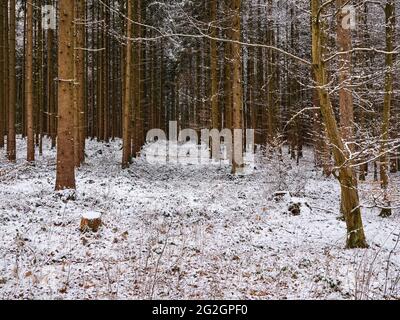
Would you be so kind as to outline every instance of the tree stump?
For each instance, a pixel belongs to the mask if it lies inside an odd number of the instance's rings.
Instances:
[[[289,210],[290,214],[294,216],[299,216],[301,212],[301,204],[299,203],[291,203],[288,210]]]
[[[88,212],[83,214],[81,219],[80,228],[81,232],[86,232],[88,231],[97,232],[102,224],[101,215],[100,213],[96,212]]]

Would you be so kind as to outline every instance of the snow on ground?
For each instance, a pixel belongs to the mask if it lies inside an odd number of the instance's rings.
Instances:
[[[75,201],[69,201],[54,192],[55,170],[55,152],[46,140],[44,156],[38,157],[35,167],[20,159],[16,166],[6,163],[4,151],[0,152],[0,299],[7,299],[290,299],[363,299],[399,298],[400,254],[397,246],[400,235],[398,210],[388,219],[379,218],[377,209],[363,208],[364,220],[370,250],[345,250],[345,223],[337,219],[339,208],[339,189],[336,180],[323,178],[314,168],[310,150],[298,166],[284,156],[284,160],[259,161],[251,174],[233,177],[228,166],[149,164],[143,159],[136,161],[129,170],[120,170],[121,141],[104,144],[88,141],[87,150],[87,164],[77,171],[77,196]],[[79,232],[80,216],[86,212],[101,212],[104,224],[97,234]],[[374,194],[369,184],[360,184],[363,203],[369,206]],[[288,213],[290,202],[301,203],[301,213],[297,217]],[[18,140],[19,157],[25,154],[24,141]],[[274,198],[274,192],[284,190],[292,193]]]

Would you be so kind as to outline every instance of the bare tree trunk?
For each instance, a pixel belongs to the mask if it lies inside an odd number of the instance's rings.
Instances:
[[[133,128],[134,132],[133,137],[133,157],[138,157],[142,146],[143,125],[142,108],[142,104],[143,96],[142,87],[143,83],[142,78],[143,73],[142,58],[142,48],[143,44],[140,40],[135,46],[134,50],[134,65],[133,67],[135,76],[133,90],[134,88],[134,121]],[[139,24],[135,26],[135,36],[140,39],[142,35],[142,29],[141,25],[142,17],[142,5],[141,0],[137,0],[139,1],[135,1],[135,17]]]
[[[16,110],[16,47],[16,4],[15,0],[10,0],[10,16],[9,39],[9,102],[8,125],[7,148],[8,160],[12,162],[16,162],[16,132],[15,128]]]
[[[218,91],[218,60],[217,45],[216,40],[212,39],[210,41],[210,51],[211,85],[211,125],[212,129],[220,129],[219,118],[219,109],[218,98],[219,100]],[[210,0],[210,9],[211,31],[211,37],[216,38],[217,34],[215,25],[217,22],[217,0]]]
[[[232,130],[244,128],[242,122],[243,102],[242,77],[241,45],[237,43],[240,41],[241,33],[241,20],[240,16],[241,8],[241,0],[232,0],[233,19],[232,28],[232,58],[233,62],[232,71],[232,94],[233,98],[232,111]],[[237,136],[234,133],[234,151],[232,167],[232,173],[236,174],[239,167],[242,163],[238,163],[239,153],[242,153],[243,147],[239,145],[238,139],[243,140]],[[240,144],[242,144],[241,140]]]
[[[224,128],[232,129],[232,44],[229,42],[225,42],[224,47],[224,65],[225,67],[224,74]],[[228,38],[232,37],[232,21],[228,18],[228,24],[225,30],[225,36]],[[227,10],[231,10],[230,4],[227,8]],[[231,0],[228,0],[227,3],[231,4]],[[229,16],[232,13],[228,12]]]
[[[8,134],[8,122],[7,120],[9,116],[9,88],[10,90],[9,83],[9,43],[8,39],[9,31],[9,1],[6,0],[4,8],[5,12],[4,14],[5,16],[4,40],[5,74],[5,105],[4,130],[5,128],[4,134]]]
[[[352,45],[351,28],[344,28],[343,21],[346,13],[342,10],[344,6],[348,4],[348,0],[336,0],[337,10],[338,8],[337,23],[337,44],[340,52],[347,52],[349,53],[344,53],[339,56],[339,99],[340,119],[341,133],[345,144],[347,144],[347,148],[352,152],[354,151],[353,130],[354,116],[353,99],[351,85],[351,53]]]
[[[5,28],[4,29],[5,23],[5,6],[6,4],[4,0],[0,5],[0,63],[0,148],[4,148],[5,118],[5,107],[6,101],[5,97],[6,93],[5,82],[5,51],[3,45],[6,41]]]
[[[47,101],[47,113],[48,132],[51,138],[52,143],[51,145],[53,150],[56,146],[56,110],[55,101],[54,66],[53,54],[54,42],[54,31],[51,27],[47,31],[47,87],[46,91]],[[54,1],[50,0],[47,2],[50,6]]]
[[[382,122],[382,143],[381,148],[380,171],[380,178],[381,184],[384,194],[384,207],[381,211],[381,217],[389,217],[392,213],[390,206],[390,202],[387,191],[389,183],[388,170],[389,165],[388,160],[388,148],[387,146],[389,138],[391,106],[393,95],[393,77],[394,55],[392,54],[394,47],[393,43],[395,34],[395,6],[393,0],[387,0],[385,9],[386,31],[386,51],[389,52],[386,56],[386,65],[385,88],[384,104]]]
[[[339,56],[339,87],[340,85],[339,94],[340,116],[340,121],[342,136],[345,143],[349,143],[350,150],[354,150],[353,131],[354,114],[353,105],[353,99],[351,85],[351,53],[346,53]],[[352,47],[351,28],[343,28],[342,22],[345,16],[342,9],[348,2],[348,0],[337,0],[337,7],[339,12],[337,16],[337,44],[340,52],[350,52]]]
[[[128,168],[131,161],[132,153],[131,124],[132,113],[131,102],[131,69],[132,47],[131,43],[132,31],[132,25],[130,22],[132,18],[132,1],[128,0],[127,4],[128,18],[129,18],[126,22],[126,49],[125,60],[126,58],[125,67],[124,91],[123,108],[123,151],[122,168]]]
[[[269,49],[266,54],[266,75],[267,81],[266,100],[267,108],[266,113],[267,127],[266,138],[267,138],[266,145],[274,145],[277,129],[277,108],[276,104],[277,96],[276,98],[277,76],[275,52]],[[274,23],[273,18],[273,5],[272,0],[268,0],[267,7],[268,13],[268,17],[266,37],[266,43],[271,46],[275,45]]]
[[[75,37],[75,73],[77,82],[75,86],[75,99],[76,107],[74,121],[74,148],[75,166],[78,167],[84,162],[84,146],[86,134],[85,131],[85,56],[83,48],[85,47],[85,0],[76,0]]]
[[[320,0],[311,0],[312,22],[312,63],[319,95],[321,112],[325,123],[328,137],[333,148],[335,163],[339,171],[338,179],[341,187],[342,201],[343,209],[347,227],[347,248],[364,248],[368,247],[365,237],[362,220],[356,178],[352,169],[348,161],[348,153],[344,145],[335,117],[327,87],[327,83],[325,66],[323,61],[321,43]]]
[[[25,58],[26,59],[25,66],[25,97],[26,119],[27,141],[27,161],[32,162],[35,160],[34,130],[33,100],[33,5],[32,1],[28,1],[27,4],[26,27],[27,38]]]
[[[75,82],[74,75],[74,8],[75,0],[59,0],[59,15],[60,19],[59,30],[59,41],[58,58],[59,74],[58,79],[59,83],[58,94],[58,132],[57,155],[57,167],[56,190],[72,189],[76,189],[75,180],[74,149],[73,123],[74,119],[74,109],[72,103],[74,99],[74,84]]]
[[[104,49],[102,57],[103,58],[102,77],[102,88],[101,92],[103,96],[102,100],[103,102],[103,136],[104,142],[109,142],[110,135],[109,126],[110,93],[109,80],[109,71],[110,67],[109,58],[110,43],[109,39],[110,19],[110,13],[109,9],[105,6],[103,14],[103,18],[105,22],[102,39],[103,41],[103,47]],[[108,5],[110,4],[110,0],[106,0],[104,4]]]

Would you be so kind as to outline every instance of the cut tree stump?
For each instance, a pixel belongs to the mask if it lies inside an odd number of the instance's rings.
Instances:
[[[81,219],[80,228],[81,232],[86,232],[88,231],[97,232],[102,224],[101,215],[100,213],[96,212],[88,212],[83,214]]]

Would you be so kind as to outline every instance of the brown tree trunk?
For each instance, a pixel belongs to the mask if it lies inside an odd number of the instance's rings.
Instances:
[[[337,44],[339,52],[343,53],[339,56],[339,101],[340,119],[341,133],[345,144],[347,144],[347,148],[352,152],[354,151],[353,130],[354,116],[353,99],[351,85],[351,61],[352,37],[350,28],[343,28],[343,21],[346,13],[342,10],[344,6],[348,4],[348,0],[336,0],[337,10],[338,10],[337,21]]]
[[[37,106],[36,133],[36,143],[39,147],[39,155],[42,156],[43,154],[43,127],[44,105],[44,99],[43,90],[44,78],[43,67],[44,63],[43,30],[41,20],[41,10],[37,10],[37,42],[36,46],[37,72],[37,77],[36,100]],[[37,0],[37,5],[40,9],[42,6],[42,0]]]
[[[74,148],[75,166],[78,167],[84,162],[84,154],[86,133],[85,126],[85,54],[83,49],[85,46],[85,12],[86,0],[76,0],[76,10],[75,35],[76,33],[75,42],[75,72],[77,81],[75,87],[75,100],[76,106],[74,124],[75,125],[74,132]]]
[[[109,19],[110,12],[108,8],[104,6],[103,18],[105,22],[102,38],[103,42],[103,49],[104,47],[102,58],[103,59],[102,64],[102,88],[101,93],[103,96],[102,100],[103,102],[103,140],[108,143],[110,135],[109,128],[109,110],[110,106],[109,101],[110,101],[109,80],[109,65],[110,67],[109,59],[110,55],[109,54],[110,47],[109,46],[109,31],[110,17]],[[110,0],[106,0],[105,2],[106,6],[110,4]]]
[[[8,125],[7,148],[8,160],[12,162],[16,162],[16,132],[15,128],[16,110],[16,47],[16,4],[15,0],[10,0],[10,16],[9,39],[9,102]]]
[[[349,149],[354,151],[353,130],[354,114],[352,90],[351,87],[351,53],[346,53],[339,56],[339,95],[340,117],[340,121],[342,136],[345,143],[349,143]],[[338,15],[337,16],[337,43],[339,52],[349,52],[352,48],[351,28],[343,28],[342,22],[345,17],[345,13],[342,12],[342,8],[348,3],[348,0],[337,0]]]
[[[267,88],[266,92],[267,114],[267,144],[273,145],[275,141],[276,134],[277,128],[277,108],[276,104],[277,98],[276,99],[277,77],[277,73],[275,64],[276,56],[275,51],[269,50],[266,55],[266,70]],[[274,47],[275,41],[273,14],[273,5],[272,0],[268,0],[268,23],[266,35],[267,39],[266,40],[267,44]]]
[[[47,87],[46,91],[47,101],[47,121],[48,133],[51,138],[52,143],[51,146],[53,150],[56,145],[56,111],[55,100],[54,67],[53,53],[54,43],[54,31],[51,27],[47,31]],[[46,2],[50,5],[53,3],[52,0]]]
[[[74,84],[75,82],[74,75],[74,8],[75,0],[59,0],[59,16],[60,20],[59,27],[59,35],[58,64],[59,68],[58,83],[58,132],[57,155],[57,165],[56,190],[71,189],[76,189],[75,180],[74,149],[73,127],[74,115],[74,110],[73,106],[74,96]]]
[[[27,1],[26,27],[27,39],[25,57],[26,61],[25,64],[25,97],[26,119],[27,141],[27,161],[32,162],[35,160],[34,130],[33,98],[33,5],[32,1]]]
[[[239,44],[241,37],[241,20],[240,16],[241,10],[241,0],[232,0],[233,19],[232,28],[232,45],[231,43],[232,51],[232,95],[233,99],[232,110],[232,130],[244,128],[242,122],[243,102],[242,77],[241,45]],[[242,163],[242,159],[239,159],[243,149],[242,144],[242,138],[234,134],[234,151],[232,167],[232,173],[236,174],[239,167]]]
[[[225,68],[224,73],[224,128],[232,129],[232,44],[229,42],[225,42],[224,47],[224,64]],[[230,30],[231,26],[229,24],[226,28],[226,37],[229,38],[232,36],[232,31]],[[230,10],[230,5],[227,9]],[[228,3],[231,1],[229,0]]]
[[[384,104],[382,122],[382,127],[381,131],[382,139],[380,165],[380,180],[384,195],[384,208],[382,208],[380,216],[387,217],[391,215],[392,211],[390,207],[390,202],[387,191],[389,183],[388,171],[389,167],[388,158],[388,147],[387,147],[389,139],[391,106],[393,95],[393,74],[394,58],[393,51],[394,47],[393,43],[395,34],[395,6],[393,0],[387,0],[385,10],[386,32],[386,51],[389,52],[386,56],[386,65],[385,88]]]
[[[356,178],[353,170],[348,162],[348,153],[345,147],[336,121],[327,86],[326,71],[322,55],[321,41],[320,4],[320,0],[311,0],[312,22],[312,63],[319,95],[321,112],[326,126],[327,134],[331,144],[334,146],[333,150],[335,163],[339,171],[338,179],[341,187],[342,205],[347,227],[347,248],[364,248],[368,247],[365,237],[361,215],[360,205]]]
[[[6,101],[5,97],[6,93],[5,82],[5,53],[4,46],[6,39],[5,30],[4,25],[5,27],[5,5],[7,4],[3,0],[0,5],[0,29],[1,27],[0,34],[0,148],[4,147],[5,120],[5,107]]]
[[[4,14],[5,18],[4,42],[5,72],[5,105],[4,130],[5,128],[4,134],[7,134],[8,130],[8,122],[7,120],[9,116],[9,88],[10,90],[9,83],[9,43],[8,39],[9,33],[9,4],[7,0],[6,0],[4,8],[5,12]]]
[[[212,39],[210,41],[210,55],[211,89],[211,129],[220,129],[219,116],[219,106],[218,83],[218,58],[217,45],[216,40]],[[210,9],[211,31],[211,37],[216,38],[217,34],[215,25],[217,22],[217,0],[210,0]]]
[[[142,111],[142,106],[143,92],[142,88],[143,83],[142,78],[143,71],[142,62],[142,44],[140,40],[135,46],[134,50],[134,66],[133,66],[135,77],[133,80],[135,85],[133,86],[134,92],[133,94],[134,98],[134,122],[133,126],[134,130],[133,141],[133,157],[137,157],[139,154],[142,146],[143,124]],[[142,29],[140,24],[142,20],[142,13],[141,0],[137,0],[135,7],[135,14],[136,18],[135,21],[138,21],[139,24],[135,26],[135,36],[140,39],[142,35]]]
[[[132,46],[131,42],[132,32],[132,24],[129,22],[132,18],[132,1],[128,0],[127,5],[128,17],[130,19],[126,21],[126,50],[125,59],[124,86],[123,95],[124,93],[123,106],[123,151],[122,166],[124,169],[129,167],[131,161],[132,153],[131,124],[132,115],[131,114],[132,111],[131,106],[131,60]]]

